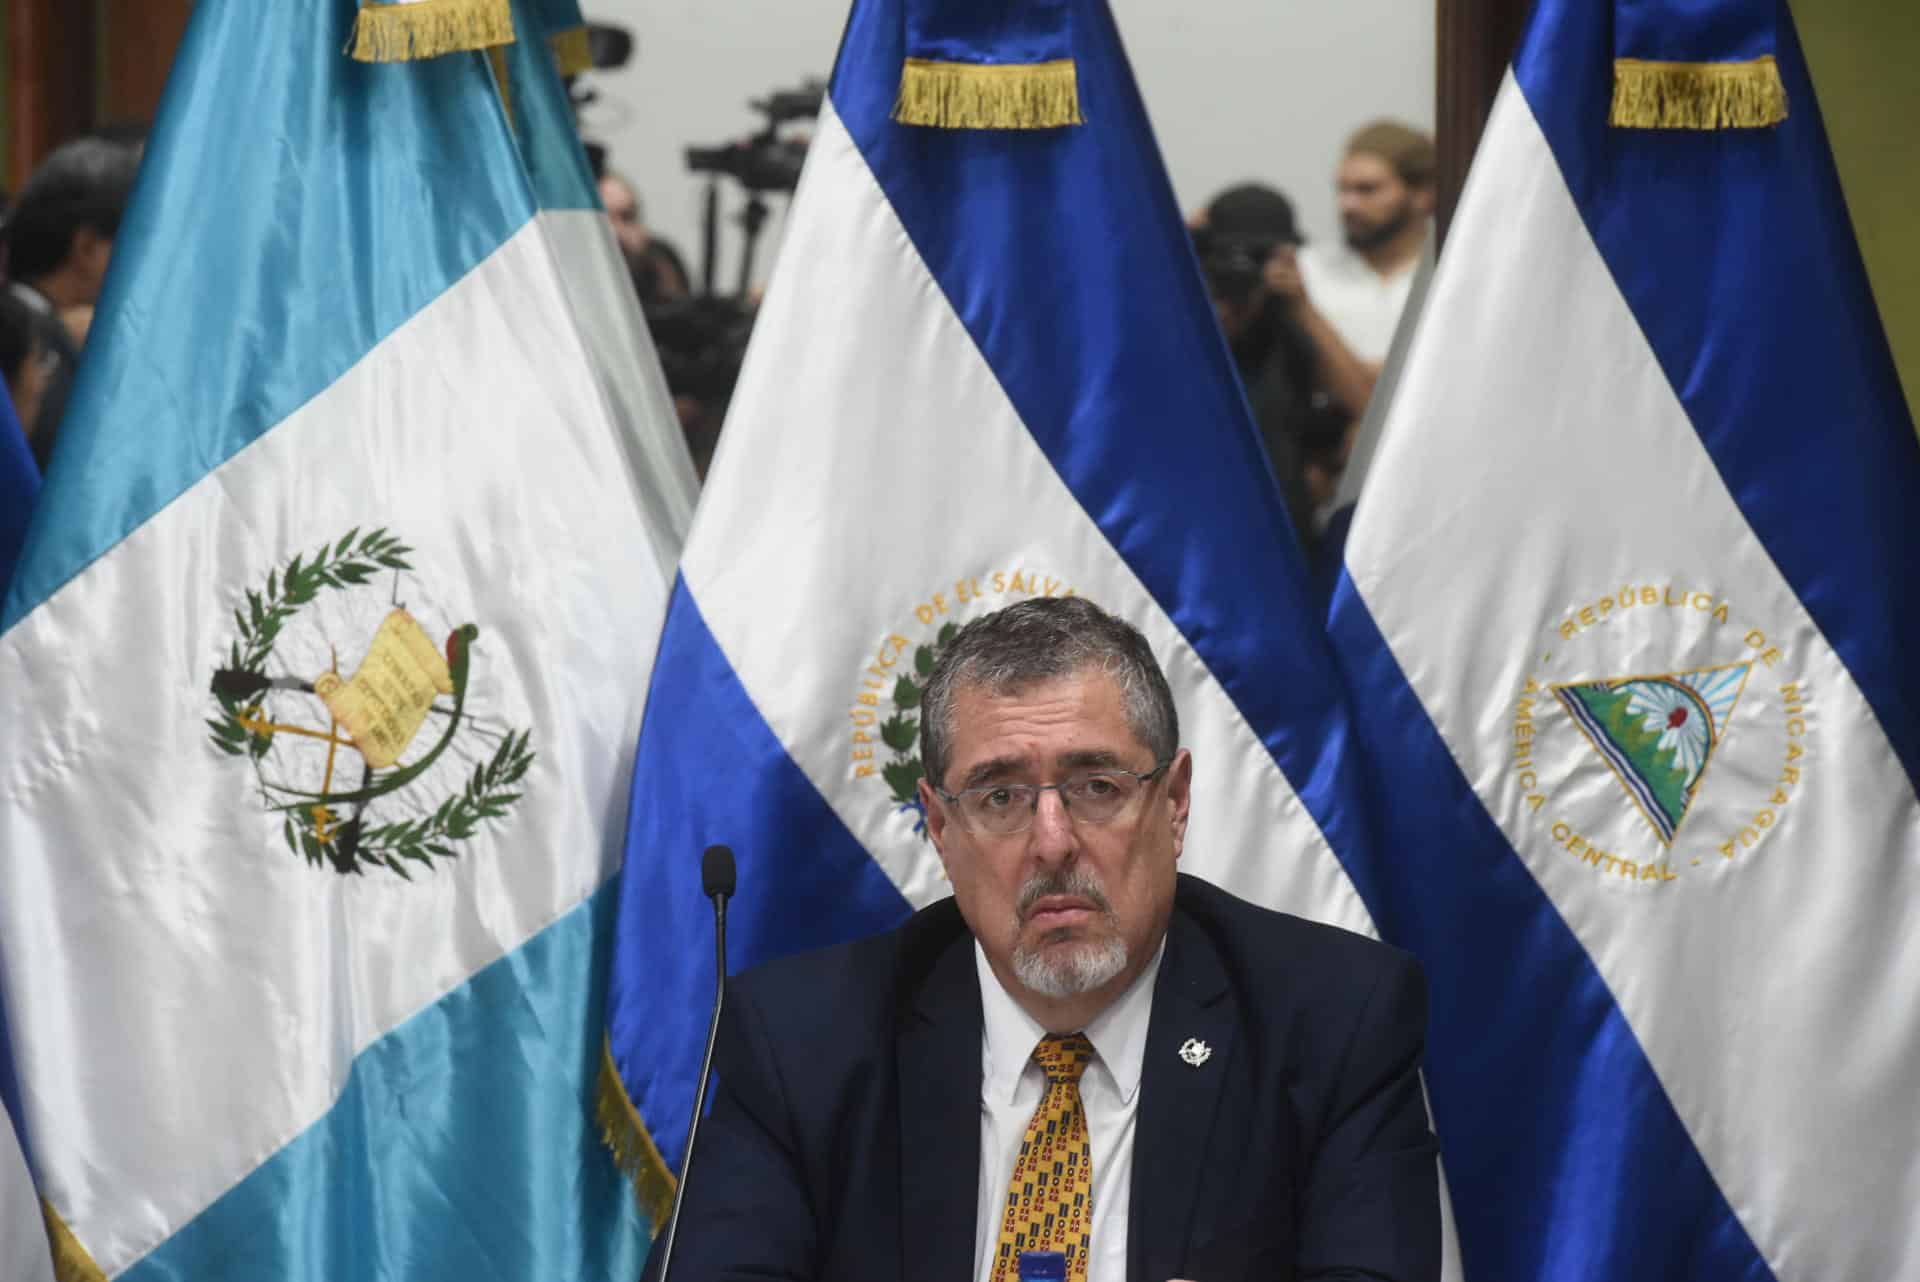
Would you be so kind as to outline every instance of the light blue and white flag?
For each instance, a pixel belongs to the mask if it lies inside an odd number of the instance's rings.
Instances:
[[[20,1105],[4,1003],[0,1001],[0,1276],[15,1282],[53,1282],[54,1275],[43,1213],[19,1132]],[[4,391],[0,388],[0,412],[9,408]]]
[[[519,39],[494,53],[495,72],[508,86],[504,96],[540,212],[538,216],[607,410],[641,455],[635,478],[663,579],[671,579],[689,526],[698,489],[696,473],[632,281],[598,192],[559,71],[585,35],[575,0],[514,0],[512,14]]]
[[[1475,159],[1352,531],[1331,625],[1389,832],[1356,878],[1385,936],[1419,953],[1434,991],[1427,1074],[1469,1277],[1533,1282],[1642,1278],[1810,1280],[1920,1277],[1920,803],[1920,670],[1904,647],[1920,633],[1920,454],[1852,237],[1801,52],[1783,5],[1540,0]]]
[[[604,1007],[601,975],[634,737],[667,592],[646,427],[615,414],[483,54],[371,67],[344,57],[353,5],[201,0],[179,53],[0,633],[0,970],[38,1188],[68,1230],[59,1264],[74,1276],[148,1279],[633,1278],[646,1231],[591,1119]]]
[[[729,910],[732,967],[882,929],[949,893],[915,802],[919,689],[940,649],[967,619],[1032,596],[1082,593],[1141,627],[1166,668],[1196,762],[1193,818],[1182,866],[1257,902],[1369,933],[1373,926],[1338,857],[1366,840],[1342,746],[1350,730],[1293,537],[1193,258],[1190,243],[1104,0],[1006,7],[972,25],[985,63],[1018,44],[1034,67],[975,76],[963,59],[934,71],[979,89],[969,116],[1043,127],[983,129],[900,124],[894,113],[938,115],[942,94],[902,74],[912,43],[970,6],[864,0],[854,6],[758,324],[675,586],[638,749],[609,1020],[612,1055],[633,1107],[625,1129],[649,1204],[664,1210],[681,1153],[714,977],[711,926],[697,871],[706,844],[729,843],[739,859],[739,891]],[[1000,101],[993,94],[1030,70],[1034,80]]]

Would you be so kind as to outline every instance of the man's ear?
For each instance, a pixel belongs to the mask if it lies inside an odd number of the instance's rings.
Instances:
[[[917,794],[925,817],[928,834],[945,865],[944,834],[950,818],[941,799],[923,776],[917,783]]]
[[[1177,753],[1167,772],[1167,794],[1173,831],[1173,846],[1176,861],[1182,852],[1188,823],[1191,798],[1192,772],[1192,757],[1189,750],[1182,748]]]

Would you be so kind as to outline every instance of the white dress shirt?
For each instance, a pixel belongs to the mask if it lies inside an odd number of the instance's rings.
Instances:
[[[1142,1068],[1154,985],[1165,947],[1164,937],[1151,962],[1127,989],[1083,1030],[1096,1052],[1079,1082],[1092,1162],[1092,1198],[1088,1282],[1125,1282],[1132,1161]],[[991,1282],[1008,1185],[1029,1124],[1045,1093],[1045,1075],[1031,1053],[1047,1032],[1001,987],[977,941],[975,955],[983,1006],[981,1132],[975,1266],[976,1282]]]

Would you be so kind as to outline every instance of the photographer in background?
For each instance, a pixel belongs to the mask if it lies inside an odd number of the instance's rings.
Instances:
[[[1315,541],[1315,511],[1334,496],[1352,425],[1371,388],[1371,377],[1312,304],[1301,283],[1295,254],[1302,242],[1291,203],[1278,190],[1256,184],[1242,184],[1219,194],[1196,221],[1195,243],[1205,279],[1247,393],[1249,403],[1302,548],[1311,556]]]
[[[131,193],[141,154],[135,146],[98,137],[87,137],[66,143],[54,151],[26,183],[5,222],[11,294],[28,310],[37,339],[45,350],[46,378],[38,410],[29,421],[22,415],[36,461],[44,471],[77,365],[85,322],[99,294],[124,210]]]
[[[644,223],[640,201],[631,183],[617,171],[606,169],[598,174],[598,191],[611,223],[623,258],[641,302],[649,305],[688,297],[692,291],[687,270],[677,250],[668,242],[654,235]]]

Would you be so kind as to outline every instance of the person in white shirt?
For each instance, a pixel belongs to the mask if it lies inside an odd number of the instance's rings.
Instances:
[[[1313,244],[1302,249],[1298,257],[1298,285],[1313,307],[1328,319],[1351,350],[1377,374],[1389,348],[1431,226],[1435,202],[1436,153],[1429,135],[1398,122],[1380,121],[1362,128],[1350,138],[1335,178],[1343,235],[1342,244]],[[1291,281],[1276,282],[1284,289]]]
[[[1186,838],[1195,759],[1179,745],[1177,712],[1165,677],[1140,632],[1081,597],[1031,599],[970,622],[940,653],[923,693],[921,803],[954,893],[886,934],[752,968],[731,984],[715,1057],[716,1101],[696,1146],[668,1282],[783,1279],[792,1282],[1015,1282],[1023,1252],[1061,1251],[1068,1282],[1309,1278],[1436,1282],[1441,1254],[1435,1152],[1418,1077],[1426,1019],[1423,981],[1412,958],[1373,940],[1256,907],[1175,869]]]

